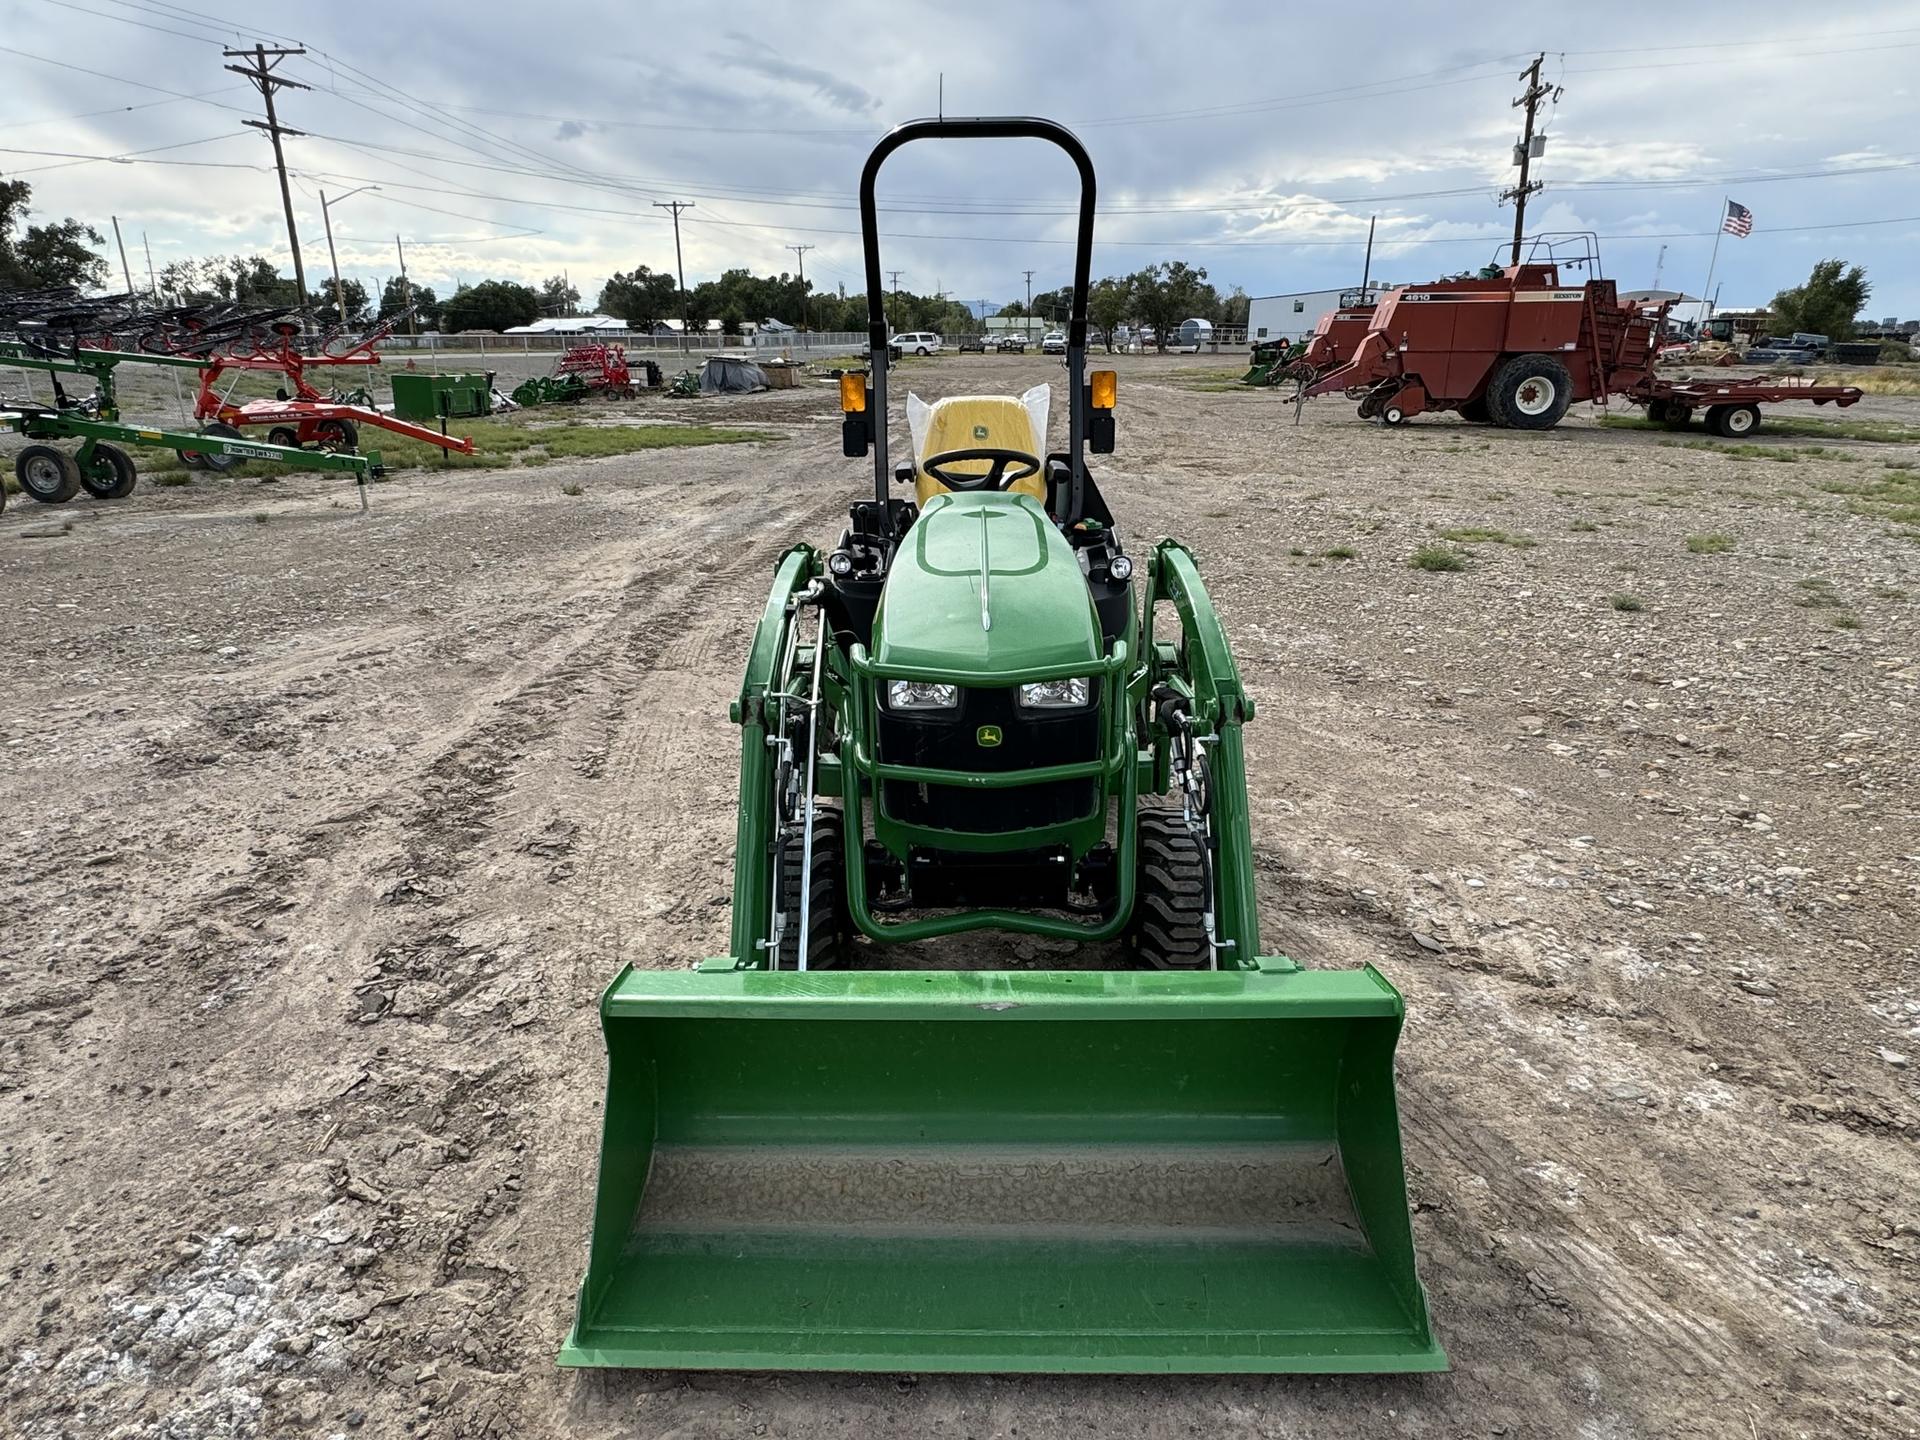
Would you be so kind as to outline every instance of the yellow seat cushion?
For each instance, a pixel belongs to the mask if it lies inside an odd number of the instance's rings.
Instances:
[[[1001,396],[960,396],[935,401],[930,411],[916,463],[947,451],[980,448],[1012,449],[1044,459],[1044,441],[1034,433],[1034,422],[1026,406],[1018,398]],[[1043,471],[1017,481],[1007,487],[1009,493],[1027,494],[1044,505],[1047,497]],[[948,493],[948,488],[922,471],[916,481],[916,502],[923,507],[933,495]],[[992,461],[958,461],[948,468],[961,475],[985,475],[992,470]]]

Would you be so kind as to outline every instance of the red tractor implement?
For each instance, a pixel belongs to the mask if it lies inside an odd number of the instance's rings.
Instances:
[[[1684,426],[1700,408],[1715,433],[1746,436],[1759,426],[1759,404],[1790,400],[1851,406],[1863,393],[1852,386],[1793,385],[1732,379],[1713,382],[1659,379],[1653,373],[1667,305],[1621,302],[1610,279],[1563,282],[1558,261],[1486,268],[1477,275],[1403,287],[1389,293],[1371,313],[1368,328],[1343,363],[1321,373],[1306,389],[1307,396],[1339,391],[1359,400],[1359,415],[1396,426],[1425,411],[1454,410],[1468,421],[1533,431],[1556,425],[1573,403],[1620,396],[1670,425]],[[1343,311],[1322,324],[1329,332],[1341,322]]]
[[[274,339],[207,353],[193,412],[211,434],[246,426],[269,426],[269,442],[286,447],[312,447],[350,453],[357,448],[359,426],[370,425],[457,453],[473,454],[473,441],[403,420],[380,409],[366,388],[345,394],[323,394],[308,381],[306,372],[313,368],[380,365],[375,346],[391,332],[391,324],[380,327],[343,352],[305,353],[297,342],[299,326],[286,321],[274,326]],[[283,388],[278,398],[234,402],[219,391],[220,378],[228,371],[279,372],[289,381],[292,393]]]

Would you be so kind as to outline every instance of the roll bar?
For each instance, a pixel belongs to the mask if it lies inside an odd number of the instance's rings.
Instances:
[[[861,175],[860,202],[872,370],[873,447],[876,493],[882,514],[891,526],[887,426],[887,375],[891,360],[879,248],[875,187],[880,167],[894,152],[910,142],[923,139],[1028,138],[1051,142],[1074,160],[1081,182],[1066,359],[1069,381],[1069,454],[1074,513],[1078,511],[1089,404],[1085,389],[1088,297],[1096,191],[1094,167],[1084,146],[1068,128],[1042,117],[1008,117],[928,118],[904,122],[885,134],[868,157]]]

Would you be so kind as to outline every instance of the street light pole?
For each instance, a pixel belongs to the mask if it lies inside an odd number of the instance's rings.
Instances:
[[[367,190],[379,190],[377,185],[367,185],[348,192],[329,201],[322,190],[319,194],[328,246],[338,314],[343,328],[347,325],[348,318],[344,300],[344,293],[330,221],[330,205]]]

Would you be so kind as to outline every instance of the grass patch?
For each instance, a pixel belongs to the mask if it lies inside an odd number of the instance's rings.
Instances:
[[[1788,410],[1813,408],[1788,404],[1763,407],[1763,428],[1769,434],[1812,439],[1852,439],[1882,443],[1920,443],[1920,426],[1880,420],[1827,420],[1786,414]],[[1641,417],[1608,415],[1601,418],[1598,424],[1608,428],[1664,432],[1667,427]]]
[[[1457,527],[1439,531],[1440,538],[1458,543],[1495,543],[1518,548],[1531,548],[1536,542],[1528,537],[1489,527]]]
[[[1687,536],[1685,543],[1687,550],[1694,554],[1720,554],[1729,552],[1735,547],[1732,538],[1718,532]]]
[[[1463,571],[1468,568],[1468,557],[1464,552],[1448,546],[1436,544],[1426,544],[1417,549],[1408,561],[1409,567],[1425,571],[1445,573]]]
[[[1324,558],[1334,560],[1351,560],[1357,558],[1358,552],[1354,547],[1344,545],[1331,548],[1323,552]]]
[[[1820,483],[1817,488],[1821,491],[1846,497],[1849,510],[1855,513],[1909,525],[1920,524],[1920,469],[1905,467],[1888,467],[1878,476],[1856,480],[1833,480]]]
[[[560,494],[571,497],[579,497],[585,494],[584,487],[575,482],[570,482],[560,487]]]
[[[1644,608],[1642,601],[1636,596],[1630,593],[1618,593],[1610,596],[1610,605],[1613,610],[1624,613],[1640,613]]]
[[[464,455],[369,427],[360,432],[363,451],[378,453],[388,471],[412,468],[465,469],[495,469],[544,464],[554,460],[602,458],[659,449],[773,441],[781,438],[774,433],[744,428],[678,424],[594,426],[524,420],[472,420],[458,431],[474,441],[475,454]],[[174,451],[147,450],[139,453],[140,470],[164,484],[166,474],[186,471]],[[260,480],[313,473],[280,463],[250,461],[234,473]]]
[[[1821,577],[1813,577],[1796,582],[1796,593],[1793,598],[1793,603],[1800,608],[1817,609],[1838,609],[1845,603],[1834,590],[1831,582]]]
[[[1595,533],[1601,529],[1600,525],[1586,518],[1576,518],[1568,527],[1571,532],[1580,533]]]
[[[1859,619],[1850,613],[1843,613],[1832,617],[1830,624],[1835,628],[1851,631],[1861,629],[1861,623]]]

